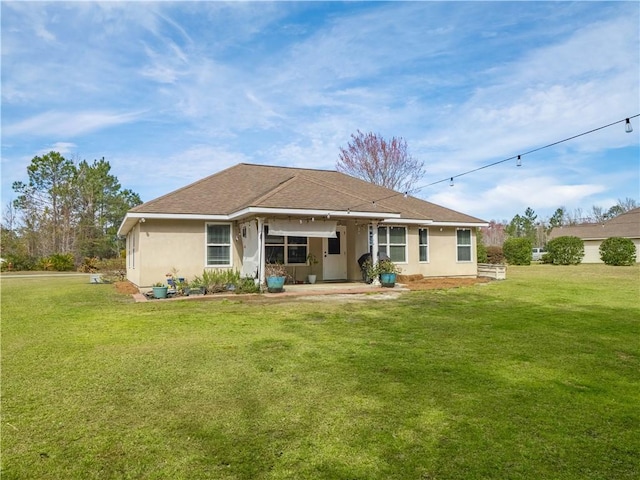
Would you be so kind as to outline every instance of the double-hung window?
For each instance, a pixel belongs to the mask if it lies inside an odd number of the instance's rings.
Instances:
[[[292,264],[306,264],[308,248],[308,237],[293,236],[271,235],[268,234],[268,227],[266,227],[267,234],[265,244],[265,258],[267,263],[278,263],[287,265]]]
[[[407,255],[406,250],[407,245],[406,241],[407,235],[405,227],[391,226],[378,226],[378,236],[379,254],[385,254],[394,262],[406,262]]]
[[[231,224],[206,224],[206,266],[231,266]]]
[[[419,262],[429,262],[428,241],[428,228],[419,228]]]
[[[457,229],[457,262],[468,262],[472,261],[471,242],[471,229]]]

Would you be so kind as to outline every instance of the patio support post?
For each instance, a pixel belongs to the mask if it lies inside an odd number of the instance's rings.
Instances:
[[[260,285],[264,285],[266,280],[265,269],[265,252],[264,229],[264,217],[257,217],[258,227],[258,240],[259,262],[259,281]]]
[[[371,260],[374,265],[378,262],[379,258],[379,250],[378,227],[378,222],[374,220],[371,224],[372,228],[372,256]]]

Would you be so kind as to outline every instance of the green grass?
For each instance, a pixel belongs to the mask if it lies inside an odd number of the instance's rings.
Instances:
[[[584,479],[637,479],[640,471],[640,267],[568,266],[509,267],[507,281],[448,291],[411,292],[394,301],[370,301],[359,303],[281,301],[200,301],[134,303],[108,285],[89,285],[86,278],[2,278],[2,479]]]

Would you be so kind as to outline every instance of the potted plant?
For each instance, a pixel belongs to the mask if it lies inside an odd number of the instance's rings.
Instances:
[[[157,282],[152,286],[153,294],[154,298],[160,299],[163,298],[167,298],[168,286],[164,284],[161,282]]]
[[[397,274],[400,273],[400,269],[388,258],[379,261],[375,264],[371,264],[367,272],[368,277],[372,279],[379,277],[381,285],[384,287],[394,287],[395,285]]]
[[[287,272],[285,266],[279,263],[267,263],[265,267],[265,273],[267,284],[267,289],[269,293],[276,293],[281,292],[285,289],[283,288],[286,278]]]
[[[316,280],[316,276],[313,272],[313,266],[319,263],[317,258],[313,253],[309,253],[306,259],[309,266],[309,274],[307,279],[309,284],[315,284]]]

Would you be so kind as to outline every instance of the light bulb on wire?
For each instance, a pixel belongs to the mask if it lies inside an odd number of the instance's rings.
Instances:
[[[517,158],[516,166],[519,167],[523,166],[522,165],[521,155],[518,155]]]
[[[625,124],[625,132],[627,133],[631,133],[633,132],[633,128],[630,122],[630,120],[631,119],[627,118]]]

